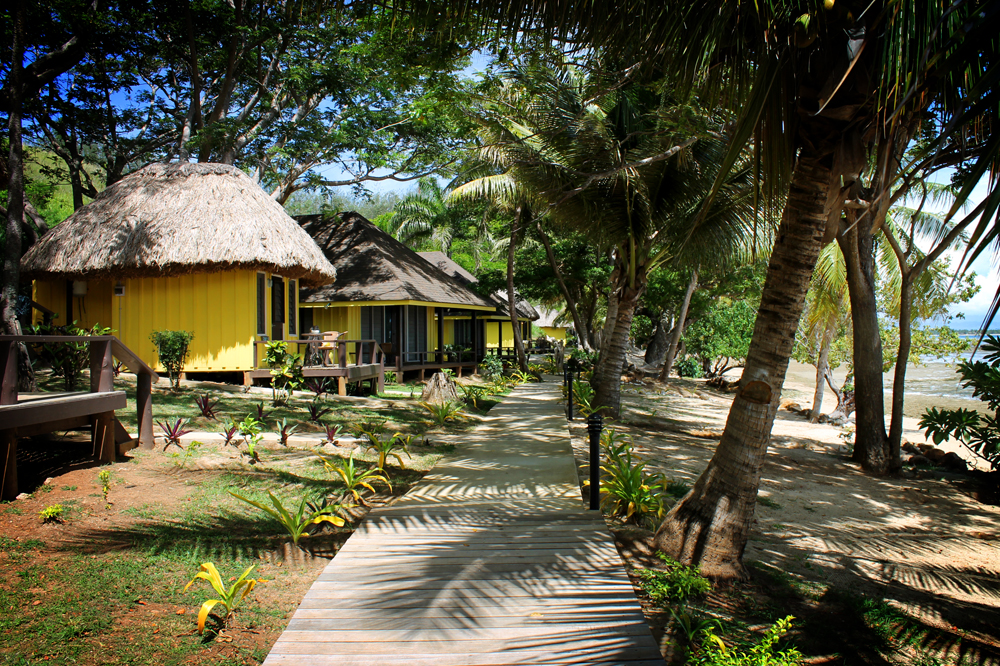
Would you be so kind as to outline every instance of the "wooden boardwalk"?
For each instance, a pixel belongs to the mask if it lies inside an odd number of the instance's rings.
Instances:
[[[583,509],[567,432],[554,384],[520,388],[500,406],[490,420],[474,434],[462,436],[468,450],[441,465],[397,505],[370,513],[312,586],[267,659],[264,666],[341,665],[654,664],[663,663],[602,517]]]

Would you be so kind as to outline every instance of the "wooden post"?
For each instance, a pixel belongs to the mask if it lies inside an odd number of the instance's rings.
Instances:
[[[337,378],[338,382],[338,396],[347,396],[346,387],[346,377],[341,376]]]
[[[16,404],[18,399],[17,380],[17,365],[18,343],[12,342],[0,342],[0,405]]]
[[[474,363],[478,363],[479,351],[479,340],[478,321],[476,311],[473,310],[471,316],[472,347],[473,359]]]
[[[384,392],[385,386],[385,357],[384,353],[380,354],[379,369],[377,381],[377,392],[380,394]]]
[[[346,342],[337,342],[336,345],[337,349],[338,361],[338,366],[342,368],[347,368],[347,346]]]
[[[112,411],[95,415],[92,420],[93,425],[92,436],[94,451],[94,458],[100,462],[105,463],[115,462],[116,450],[114,424],[114,412]]]
[[[153,449],[155,445],[153,430],[151,391],[151,375],[147,373],[138,373],[137,378],[136,405],[138,425],[138,442],[143,449]]]
[[[90,368],[91,392],[107,392],[113,390],[113,367],[111,342],[107,340],[91,340],[90,345]]]
[[[16,499],[18,492],[18,484],[16,463],[17,453],[17,438],[14,430],[2,430],[0,434],[0,451],[3,455],[3,466],[2,489],[0,493],[0,499],[8,501]]]

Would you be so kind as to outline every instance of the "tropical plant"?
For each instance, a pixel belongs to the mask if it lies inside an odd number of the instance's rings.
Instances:
[[[87,341],[81,342],[53,342],[33,345],[38,358],[52,369],[53,373],[62,377],[65,391],[75,391],[84,370],[90,366],[90,347]],[[102,336],[111,334],[113,330],[96,324],[89,330],[77,327],[75,320],[72,325],[64,327],[54,327],[43,325],[38,325],[32,328],[31,333],[38,335]]]
[[[308,530],[317,525],[328,523],[339,527],[345,524],[344,518],[337,516],[343,510],[340,504],[325,506],[313,509],[304,497],[295,513],[290,512],[272,492],[268,492],[273,508],[229,490],[232,496],[263,511],[277,520],[286,528],[293,540],[293,544],[298,545],[300,539],[309,536]]]
[[[352,451],[348,460],[343,462],[335,462],[331,459],[322,458],[325,467],[330,471],[337,474],[345,484],[345,495],[350,494],[358,504],[367,505],[361,493],[364,488],[375,494],[375,489],[371,484],[377,482],[386,484],[391,492],[392,488],[391,482],[383,470],[376,468],[362,470],[356,466],[354,459],[354,451]]]
[[[214,410],[219,404],[219,400],[213,400],[210,394],[206,393],[205,395],[196,397],[195,400],[196,404],[200,411],[202,417],[212,419],[217,419]]]
[[[321,442],[324,444],[335,445],[344,427],[340,424],[324,424],[325,439]]]
[[[672,635],[682,639],[687,646],[693,646],[701,644],[709,636],[722,629],[722,622],[717,618],[703,616],[687,610],[683,605],[678,610],[670,606],[669,610],[672,618],[671,629]]]
[[[920,419],[919,428],[937,444],[950,439],[956,439],[975,455],[988,463],[994,471],[1000,471],[1000,424],[995,416],[1000,408],[1000,337],[989,335],[981,345],[985,360],[965,360],[958,363],[958,372],[962,378],[962,386],[973,390],[973,396],[986,403],[992,415],[965,408],[945,409],[929,408]]]
[[[194,336],[192,332],[184,331],[160,330],[151,332],[150,338],[155,348],[160,363],[166,370],[174,388],[179,388],[180,375],[189,353],[189,346]]]
[[[697,657],[692,663],[705,666],[797,666],[802,663],[803,657],[799,650],[793,647],[777,652],[777,643],[790,628],[794,616],[788,616],[774,623],[765,633],[760,642],[745,649],[729,647],[711,631],[707,632]]]
[[[315,423],[320,423],[320,419],[325,415],[331,411],[331,408],[322,406],[322,405],[315,403],[311,403],[308,407],[309,414],[308,421]]]
[[[258,583],[266,582],[266,579],[252,579],[247,577],[255,567],[251,564],[227,589],[215,565],[211,561],[201,564],[200,570],[195,576],[184,588],[185,593],[198,579],[207,581],[219,597],[218,599],[210,599],[205,601],[200,608],[197,620],[199,633],[203,635],[208,614],[216,605],[221,603],[226,608],[226,615],[221,619],[224,626],[233,614],[238,604],[244,600],[253,590]]]
[[[434,425],[442,426],[449,422],[459,419],[468,416],[462,411],[463,407],[462,403],[458,402],[432,403],[434,402],[418,402],[430,415]]]
[[[602,508],[611,515],[618,516],[631,523],[640,524],[649,519],[661,518],[664,512],[663,497],[666,481],[664,475],[646,475],[644,469],[646,464],[635,457],[631,439],[609,439],[605,447],[605,464],[601,466],[603,472],[600,492],[603,496],[601,502]]]
[[[299,424],[292,424],[288,423],[287,419],[284,418],[276,424],[278,428],[279,440],[280,445],[284,446],[288,446],[289,437],[295,433],[299,429]]]
[[[313,393],[314,400],[318,400],[321,396],[329,391],[329,385],[328,378],[322,377],[310,377],[305,379],[304,386],[305,384],[306,389]]]
[[[704,376],[702,364],[697,361],[693,356],[685,356],[674,364],[674,368],[679,377],[688,377],[699,378]]]
[[[502,376],[503,370],[503,361],[498,355],[486,355],[480,363],[479,368],[483,375],[487,380],[493,380],[498,377]]]
[[[396,458],[401,468],[405,467],[400,455],[396,451],[400,449],[412,458],[409,452],[408,447],[413,435],[403,435],[397,432],[391,437],[384,437],[378,433],[359,429],[360,433],[367,438],[368,442],[366,448],[374,452],[377,456],[377,466],[378,470],[384,470],[387,458],[391,456]]]
[[[194,431],[185,429],[188,419],[184,418],[179,418],[173,423],[157,421],[157,423],[163,432],[165,442],[164,451],[171,445],[175,445],[179,448],[183,449],[180,439],[185,435]]]
[[[222,425],[222,431],[218,434],[223,437],[223,442],[224,446],[228,446],[232,443],[236,436],[240,431],[239,427],[231,418],[227,417]]]
[[[574,401],[574,406],[577,413],[584,418],[588,417],[596,412],[604,410],[604,407],[595,408],[593,404],[595,397],[595,392],[591,385],[584,381],[578,381],[573,383]]]
[[[469,384],[457,384],[464,394],[464,398],[466,403],[477,409],[479,408],[478,402],[483,399],[487,392],[487,388],[486,387]]]
[[[394,384],[397,380],[397,376],[395,371],[386,370],[384,373],[384,380],[385,384]]]
[[[256,404],[257,415],[256,419],[262,425],[266,422],[267,416],[271,413],[267,410],[266,410],[263,401]]]
[[[57,503],[46,507],[39,511],[39,515],[43,523],[57,522],[58,523],[62,522],[65,510],[62,504]]]
[[[110,490],[112,478],[110,470],[100,470],[98,474],[98,479],[101,484],[102,493],[106,505],[109,505],[108,498]]]
[[[246,454],[250,459],[251,464],[259,463],[259,455],[257,451],[257,447],[262,439],[261,433],[263,425],[262,421],[255,419],[252,414],[248,414],[242,421],[236,424],[239,432],[247,446],[247,450]]]
[[[637,569],[635,573],[640,578],[640,586],[649,596],[652,601],[661,607],[669,602],[683,602],[695,596],[701,596],[709,593],[712,588],[711,584],[700,572],[697,566],[689,567],[675,561],[662,553],[657,553],[658,557],[664,564],[665,569]]]
[[[265,346],[264,362],[268,365],[272,379],[272,398],[275,405],[284,404],[291,397],[292,391],[296,390],[302,386],[304,379],[302,370],[303,354],[288,352],[286,341],[268,341]]]

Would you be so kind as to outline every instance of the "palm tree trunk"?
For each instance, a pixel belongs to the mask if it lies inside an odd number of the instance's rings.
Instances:
[[[830,319],[825,326],[816,367],[816,385],[814,393],[813,405],[810,414],[810,422],[817,423],[821,414],[825,388],[825,381],[826,375],[829,371],[829,353],[836,330],[836,322]]]
[[[591,352],[591,346],[587,331],[577,310],[576,302],[568,290],[552,250],[550,239],[543,229],[540,221],[536,221],[539,234],[545,249],[548,260],[553,271],[572,317],[579,342],[585,351]]]
[[[605,407],[600,413],[606,418],[620,419],[620,398],[621,376],[625,362],[629,335],[635,309],[645,287],[645,276],[637,276],[637,287],[624,287],[620,292],[616,288],[615,293],[619,293],[613,329],[604,346],[599,361],[595,366],[591,382],[595,392],[593,405]]]
[[[693,271],[685,292],[677,320],[677,324],[671,334],[670,342],[662,371],[659,377],[660,382],[666,380],[671,372],[673,364],[677,354],[677,349],[684,327],[684,322],[686,319],[692,296],[698,285],[698,271],[696,267]]]
[[[814,268],[821,247],[829,213],[828,194],[839,182],[821,157],[803,147],[793,173],[790,190],[770,262],[747,359],[720,444],[710,462],[689,493],[670,510],[654,537],[656,547],[679,562],[699,564],[706,575],[719,578],[734,578],[746,576],[741,561],[753,521],[758,485],[774,418],[777,411],[786,370]]]
[[[508,249],[507,274],[508,305],[512,327],[513,339],[519,367],[522,372],[527,373],[528,369],[527,361],[522,340],[520,334],[516,305],[517,299],[514,288],[514,260],[516,244],[516,239],[522,217],[525,213],[523,206],[517,206]]]
[[[900,295],[900,308],[898,320],[899,332],[899,346],[894,371],[888,450],[889,457],[888,472],[895,472],[901,470],[901,442],[902,438],[906,367],[912,344],[912,324],[911,320],[912,298],[912,274],[904,269],[903,271]]]
[[[882,365],[882,346],[879,332],[874,271],[874,243],[870,223],[852,224],[850,231],[837,237],[845,259],[853,326],[856,428],[853,459],[867,472],[880,475],[889,470],[888,441],[885,429]]]
[[[599,341],[599,360],[607,357],[612,335],[617,322],[619,302],[618,285],[620,277],[623,271],[617,266],[613,269],[609,284],[612,285],[608,292],[606,313],[604,327],[600,330]]]

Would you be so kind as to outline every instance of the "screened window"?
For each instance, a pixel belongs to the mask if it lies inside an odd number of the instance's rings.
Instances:
[[[380,343],[387,341],[385,335],[386,328],[385,323],[385,307],[381,306],[361,306],[361,339],[366,340],[373,339]]]
[[[257,315],[257,328],[256,333],[259,335],[267,335],[266,300],[266,275],[263,273],[257,273],[256,295]]]
[[[406,306],[406,345],[407,359],[411,361],[421,361],[424,355],[415,352],[427,352],[427,308],[420,306]]]
[[[293,335],[297,334],[296,322],[297,306],[297,280],[288,280],[288,331],[289,335]]]

